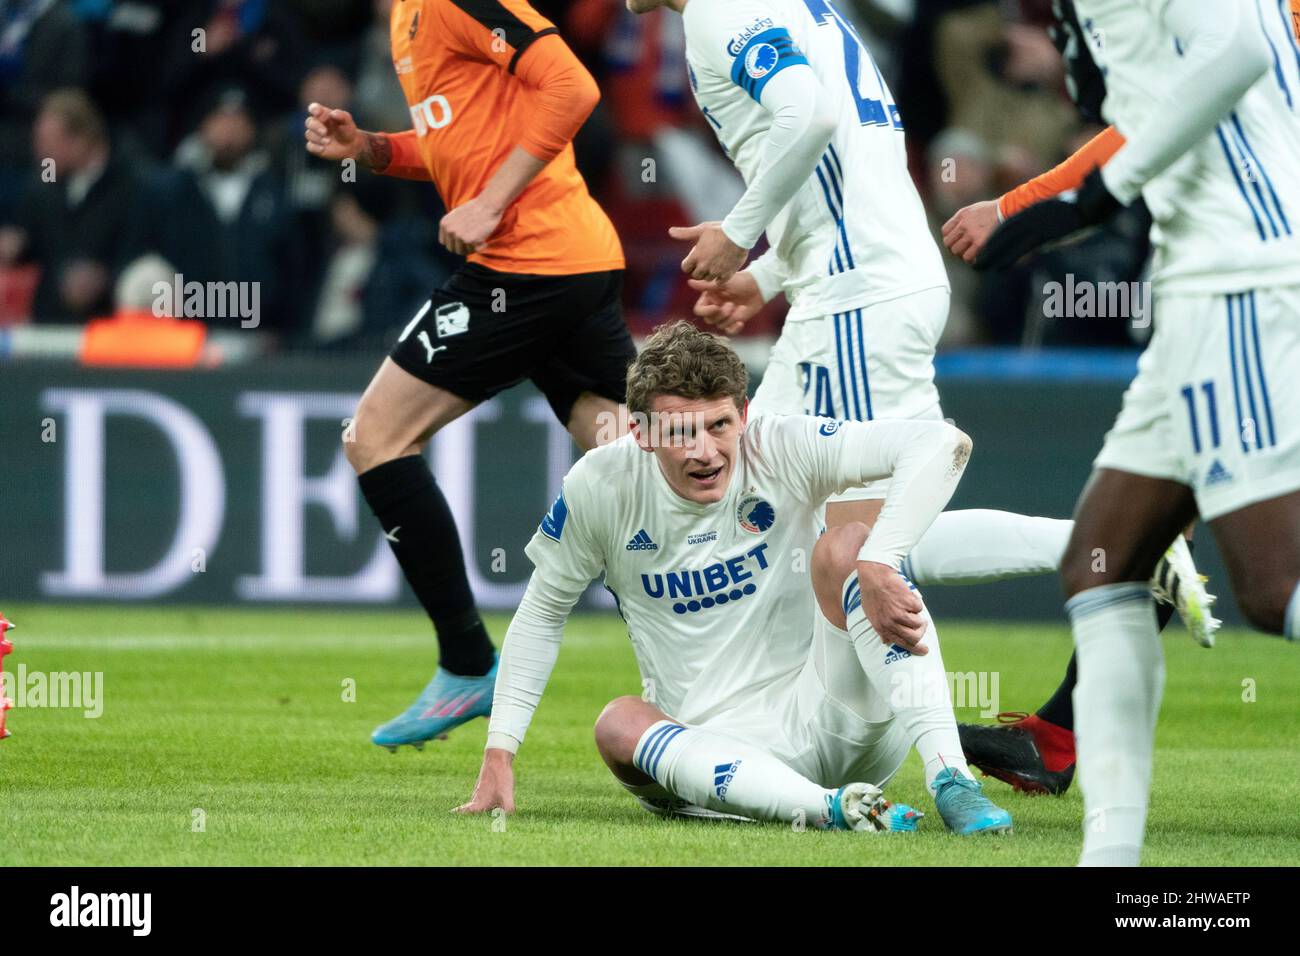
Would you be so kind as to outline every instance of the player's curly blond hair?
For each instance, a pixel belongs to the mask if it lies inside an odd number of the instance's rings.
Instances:
[[[652,401],[656,395],[673,395],[688,399],[732,398],[738,409],[743,407],[747,397],[748,373],[737,353],[722,338],[698,329],[683,319],[659,326],[655,329],[630,367],[627,376],[627,407],[632,413],[650,414]]]

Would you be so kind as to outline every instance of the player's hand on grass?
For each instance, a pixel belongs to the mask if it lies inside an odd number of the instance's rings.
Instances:
[[[990,200],[966,206],[953,215],[942,228],[942,239],[949,252],[972,265],[989,236],[998,225],[998,200]]]
[[[483,246],[500,225],[504,210],[493,206],[480,196],[472,199],[450,211],[441,219],[439,227],[439,242],[455,255],[467,255]]]
[[[748,271],[739,271],[725,282],[690,279],[688,283],[690,287],[700,293],[694,308],[694,314],[726,335],[734,335],[742,329],[745,323],[760,311],[765,303],[757,282]]]
[[[467,814],[488,812],[499,807],[507,813],[513,813],[515,809],[514,793],[513,756],[509,751],[496,748],[485,749],[484,759],[477,782],[470,801],[456,808],[454,812]]]
[[[923,604],[918,594],[898,571],[886,565],[875,562],[861,561],[857,564],[863,611],[884,644],[897,645],[917,656],[923,656],[929,652],[920,642],[927,632],[927,623],[922,614]]]
[[[362,160],[367,147],[367,138],[363,131],[359,130],[351,114],[344,110],[329,108],[313,102],[308,107],[308,115],[305,122],[306,151],[329,161]],[[367,161],[366,166],[374,165]]]
[[[687,227],[670,227],[669,234],[674,239],[695,242],[694,247],[682,262],[682,271],[696,280],[727,282],[743,267],[750,252],[732,242],[721,228],[721,223],[714,221]]]

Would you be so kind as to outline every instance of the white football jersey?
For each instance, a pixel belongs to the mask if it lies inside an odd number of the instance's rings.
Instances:
[[[1153,279],[1161,290],[1213,294],[1300,282],[1300,69],[1300,22],[1293,22],[1291,0],[1232,0],[1243,3],[1243,16],[1264,33],[1273,56],[1273,66],[1245,95],[1210,135],[1146,185],[1142,194],[1153,216]],[[1128,137],[1143,127],[1166,94],[1169,77],[1180,72],[1183,45],[1160,20],[1168,0],[1076,0],[1076,8],[1093,56],[1106,77],[1107,95],[1103,109],[1106,119]]]
[[[761,416],[748,421],[725,499],[713,504],[697,504],[681,498],[667,485],[654,455],[641,449],[630,435],[587,453],[566,476],[561,493],[525,550],[540,577],[574,594],[603,573],[628,629],[649,701],[676,719],[695,724],[736,709],[778,702],[808,657],[816,607],[810,577],[811,552],[822,527],[817,513],[827,496],[863,479],[858,431],[871,425],[800,416]]]
[[[840,122],[816,170],[766,230],[767,238],[788,271],[784,290],[791,303],[790,319],[818,318],[930,288],[948,286],[940,254],[907,166],[902,120],[889,89],[857,32],[830,0],[688,0],[684,13],[688,70],[696,101],[720,142],[748,184],[759,174],[763,142],[772,117],[760,104],[764,84],[783,69],[807,63],[817,75]]]

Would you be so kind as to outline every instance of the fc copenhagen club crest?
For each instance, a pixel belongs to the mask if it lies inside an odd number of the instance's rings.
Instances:
[[[747,495],[740,501],[737,511],[738,522],[743,530],[752,534],[762,534],[773,526],[775,519],[775,511],[771,504],[761,497],[756,495]]]

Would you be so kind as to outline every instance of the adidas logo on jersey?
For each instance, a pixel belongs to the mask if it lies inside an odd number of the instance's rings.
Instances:
[[[655,551],[659,549],[659,545],[653,542],[645,529],[640,529],[626,545],[626,550],[631,551]]]
[[[1219,459],[1215,459],[1206,474],[1204,485],[1206,488],[1234,480],[1233,476]]]

